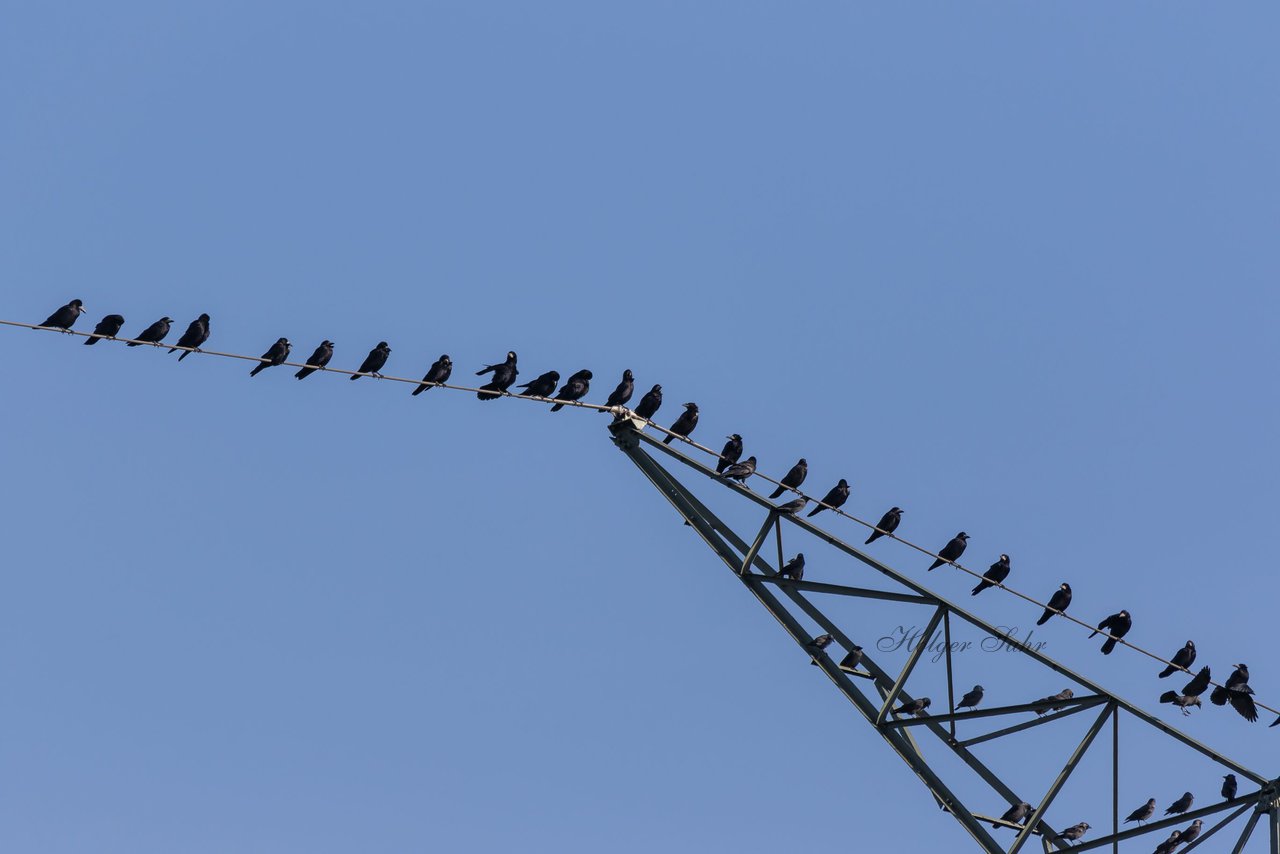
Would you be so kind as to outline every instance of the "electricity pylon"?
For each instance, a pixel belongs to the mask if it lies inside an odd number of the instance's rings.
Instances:
[[[620,419],[610,427],[615,442],[740,581],[776,619],[887,744],[924,783],[940,807],[955,817],[984,853],[1016,854],[1036,835],[1045,853],[1057,850],[1083,851],[1110,846],[1117,852],[1122,841],[1151,833],[1168,832],[1196,819],[1219,818],[1179,852],[1186,854],[1248,814],[1232,851],[1239,854],[1264,820],[1269,831],[1269,853],[1280,854],[1280,780],[1270,779],[1221,754],[1057,662],[1041,652],[797,515],[780,514],[774,505],[756,493],[718,477],[713,470],[643,433],[643,421]],[[1125,831],[1120,829],[1120,716],[1193,749],[1241,778],[1241,789],[1258,788],[1227,800]],[[1075,684],[1076,697],[956,713],[950,635],[953,620],[971,625]],[[929,621],[899,672],[882,668],[864,648],[856,666],[846,668],[814,644],[799,615],[809,618],[846,651],[853,651],[856,642],[807,597],[808,593],[915,604],[931,610]],[[1038,727],[1049,727],[1080,713],[1094,716],[1085,736],[1066,755],[1051,785],[1036,799],[1024,797],[984,764],[971,748]],[[1108,727],[1111,741],[1112,826],[1108,834],[1072,845],[1044,817],[1074,770]],[[893,582],[896,589],[884,590],[780,578],[784,521],[789,532],[816,537]],[[929,761],[922,746],[926,735],[950,752],[989,786],[992,796],[1013,805],[1026,801],[1035,807],[1022,825],[974,812]],[[906,686],[922,654],[939,631],[943,632],[948,694],[947,713],[917,717],[896,717],[892,707],[913,700]],[[708,508],[650,452],[656,450],[691,473],[709,478],[762,510],[763,520],[758,530],[741,536]],[[956,737],[956,722],[1030,713],[1040,716],[964,739]],[[1018,832],[1007,848],[996,840],[985,825],[1010,827]],[[772,534],[776,542],[776,566],[762,554]]]

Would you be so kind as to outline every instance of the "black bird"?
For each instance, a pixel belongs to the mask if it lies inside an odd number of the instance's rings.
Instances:
[[[1221,790],[1221,796],[1226,800],[1233,800],[1236,796],[1238,788],[1238,784],[1234,774],[1225,774]]]
[[[250,377],[255,376],[268,367],[281,365],[287,358],[291,349],[291,345],[288,339],[281,337],[260,357],[266,361],[261,361],[251,372]]]
[[[778,571],[778,578],[789,577],[797,582],[803,579],[805,560],[803,553],[798,553],[795,557],[790,560]]]
[[[626,369],[623,373],[622,379],[609,396],[605,404],[608,407],[625,406],[629,401],[633,395],[634,389],[634,379],[631,369]]]
[[[776,507],[777,512],[782,515],[794,515],[804,508],[807,503],[807,498],[800,497]]]
[[[964,552],[967,545],[968,534],[962,531],[949,541],[941,550],[938,557],[929,568],[929,572],[943,564],[958,560]]]
[[[318,346],[307,360],[305,366],[297,371],[295,377],[300,380],[308,376],[317,370],[324,369],[332,358],[334,350],[334,343],[326,339]]]
[[[1123,823],[1127,823],[1137,821],[1140,825],[1143,824],[1153,816],[1156,809],[1156,798],[1150,798],[1144,805],[1136,809],[1125,819]]]
[[[662,402],[662,390],[661,385],[655,384],[642,398],[639,404],[634,411],[635,415],[639,418],[647,420],[652,419],[661,406]]]
[[[1192,805],[1194,801],[1194,795],[1190,792],[1185,792],[1183,796],[1178,799],[1165,810],[1164,815],[1171,815],[1185,813]]]
[[[1058,701],[1064,701],[1074,698],[1074,693],[1072,689],[1067,688],[1057,694],[1048,696],[1034,701],[1036,704]],[[1053,707],[1035,711],[1038,716],[1042,716],[1050,711],[1059,711],[1066,706],[1055,706]]]
[[[828,492],[819,505],[809,512],[808,516],[811,517],[828,508],[826,505],[838,509],[847,501],[850,493],[850,487],[846,480],[842,478],[835,487]]]
[[[1182,694],[1188,696],[1199,696],[1208,688],[1211,681],[1211,672],[1209,666],[1202,666],[1195,676],[1186,684],[1182,690]]]
[[[164,339],[168,334],[171,326],[172,320],[166,316],[147,327],[144,331],[137,335],[135,340],[127,342],[128,347],[139,346],[140,343],[158,343]]]
[[[893,711],[898,715],[905,715],[910,714],[918,717],[922,717],[924,712],[931,704],[931,700],[925,696],[905,703]]]
[[[188,347],[198,352],[200,347],[208,338],[210,334],[210,329],[209,325],[210,317],[207,313],[202,313],[198,318],[190,323],[187,329],[180,338],[175,347],[168,352],[173,353],[180,347]],[[178,358],[179,362],[192,351],[188,350],[181,353]]]
[[[1278,718],[1270,725],[1269,724],[1269,728],[1272,728],[1278,725],[1280,725],[1280,717],[1276,717]]]
[[[771,499],[775,499],[782,495],[787,488],[793,489],[798,488],[803,482],[807,475],[807,461],[802,457],[781,480],[781,485],[777,487],[769,497]]]
[[[736,463],[725,468],[722,474],[723,478],[736,480],[743,484],[756,470],[757,462],[755,456],[751,456],[745,461],[740,463]]]
[[[842,669],[853,670],[861,663],[863,656],[863,648],[859,646],[855,645],[849,653],[840,661],[839,666]]]
[[[500,398],[514,382],[518,375],[517,362],[517,354],[513,351],[508,351],[505,362],[484,367],[475,375],[480,376],[492,372],[494,377],[491,382],[481,387],[477,394],[479,400],[492,400]]]
[[[966,708],[975,709],[982,700],[984,696],[984,688],[980,685],[975,685],[973,689],[965,694],[956,704],[956,709]]]
[[[1109,616],[1099,623],[1095,631],[1091,633],[1090,638],[1103,631],[1108,632],[1110,636],[1104,643],[1101,650],[1104,655],[1109,655],[1114,649],[1119,639],[1123,638],[1131,628],[1132,624],[1131,616],[1127,610],[1123,610],[1115,614]]]
[[[529,383],[523,384],[517,387],[524,389],[523,393],[529,396],[548,397],[554,392],[559,383],[560,375],[557,371],[552,370],[542,374]]]
[[[869,544],[884,535],[893,533],[899,525],[904,511],[895,506],[884,514],[874,530],[867,539],[864,544]]]
[[[453,364],[448,354],[444,354],[433,363],[423,378],[422,382],[411,394],[415,396],[433,387],[433,384],[441,384],[447,382],[451,375]]]
[[[1033,812],[1031,805],[1023,802],[1011,806],[1002,816],[1000,820],[1012,824],[1021,824],[1027,816]],[[994,829],[1003,826],[996,822],[992,822]]]
[[[1258,715],[1255,702],[1252,697],[1253,691],[1248,685],[1249,675],[1247,665],[1238,663],[1235,670],[1228,678],[1224,687],[1215,687],[1210,695],[1210,699],[1213,704],[1221,706],[1228,703],[1243,717],[1250,722],[1256,722]]]
[[[570,376],[568,380],[553,399],[563,402],[555,404],[551,409],[553,413],[563,408],[565,402],[578,400],[589,392],[589,385],[593,375],[590,370],[583,369]]]
[[[1060,837],[1065,840],[1070,841],[1077,841],[1092,827],[1086,822],[1081,822],[1061,832]]]
[[[123,316],[116,314],[110,314],[103,318],[95,327],[93,334],[84,341],[84,345],[93,345],[102,337],[115,338],[123,327],[125,320]]]
[[[380,370],[386,363],[392,350],[385,341],[378,343],[375,348],[370,351],[356,373],[349,378],[353,381],[366,374],[381,378]]]
[[[46,319],[39,327],[43,327],[60,329],[67,332],[85,310],[82,301],[78,299],[73,299],[67,304],[59,308]]]
[[[1164,678],[1172,674],[1178,670],[1188,671],[1190,666],[1194,663],[1196,656],[1196,649],[1194,643],[1189,639],[1183,648],[1176,652],[1171,660],[1171,665],[1167,667],[1158,674],[1159,678]]]
[[[1179,842],[1181,844],[1186,844],[1194,840],[1200,835],[1203,825],[1203,820],[1197,819],[1182,832]]]
[[[1182,842],[1182,835],[1181,831],[1175,829],[1168,838],[1154,849],[1153,854],[1172,854]]]
[[[1006,554],[1001,554],[999,560],[991,565],[980,581],[971,592],[971,595],[976,595],[986,589],[1003,582],[1011,570],[1010,557]]]
[[[807,646],[818,651],[824,650],[828,646],[835,640],[831,634],[824,634],[812,640]]]
[[[684,404],[685,410],[669,428],[671,433],[686,437],[692,432],[698,423],[699,409],[696,403],[690,402]],[[674,436],[668,434],[663,440],[663,444],[669,444],[674,440]]]
[[[1037,625],[1043,625],[1056,613],[1063,613],[1071,602],[1072,592],[1069,584],[1063,583],[1058,590],[1054,592],[1043,614],[1037,621]]]
[[[1198,695],[1180,695],[1171,690],[1165,692],[1160,696],[1159,702],[1171,704],[1181,709],[1184,716],[1190,715],[1190,709],[1194,707],[1198,708],[1203,706]]]
[[[724,446],[716,465],[716,470],[717,474],[721,474],[725,469],[738,461],[743,451],[743,441],[741,436],[735,433],[727,437],[728,440]]]

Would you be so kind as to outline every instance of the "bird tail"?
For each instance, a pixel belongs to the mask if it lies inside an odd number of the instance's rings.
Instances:
[[[1101,650],[1104,655],[1109,655],[1114,649],[1119,640],[1114,637],[1110,637],[1103,645]]]
[[[988,586],[985,582],[981,582],[975,586],[975,588],[971,591],[971,595],[976,595],[986,588]]]
[[[498,399],[501,395],[497,393],[492,389],[496,388],[491,384],[487,384],[480,389],[477,393],[478,399],[485,401]]]
[[[663,444],[668,445],[672,443],[675,437],[671,435],[667,435],[663,440]]]
[[[300,380],[308,376],[313,373],[315,369],[307,367],[302,367],[295,375],[295,377]]]
[[[1090,635],[1089,638],[1091,638],[1097,635],[1099,631],[1095,629]]]
[[[258,365],[251,371],[250,376],[255,376],[267,367],[269,366],[269,362],[262,362]]]
[[[550,412],[556,412],[562,409],[564,404],[558,403],[551,408]]]
[[[1159,698],[1159,702],[1173,704],[1179,695],[1174,691],[1170,690],[1163,693]]]
[[[99,340],[99,336],[93,335],[85,339],[83,343],[85,345],[93,345]]]
[[[178,357],[178,361],[182,360],[188,356],[192,351],[188,350],[184,350]],[[169,352],[173,352],[172,350]]]
[[[135,347],[140,345],[140,342],[136,341],[129,341],[131,342],[127,342],[127,346],[131,347]]]
[[[174,347],[167,351],[171,354],[177,350],[177,347]]]
[[[1165,678],[1173,674],[1176,670],[1175,666],[1170,665],[1158,674],[1158,678]]]
[[[782,495],[785,491],[785,487],[779,487],[768,497],[772,500],[777,498]]]
[[[812,517],[826,508],[820,505],[815,508],[807,514],[807,517]]]
[[[362,374],[358,373],[351,375],[350,379],[353,381],[357,380]]]
[[[1053,616],[1054,612],[1050,609],[1046,609],[1042,616],[1037,620],[1037,625],[1043,625]]]
[[[940,559],[936,559],[934,563],[930,566],[928,571],[931,571],[943,565],[944,561]]]
[[[1273,722],[1270,726],[1269,724],[1269,728],[1274,727],[1278,725],[1280,725],[1280,717],[1278,717],[1275,722]]]
[[[881,536],[881,533],[878,531],[873,531],[864,543],[864,545],[870,544]]]
[[[421,384],[412,392],[412,396],[416,396],[429,388],[429,386],[425,384]]]

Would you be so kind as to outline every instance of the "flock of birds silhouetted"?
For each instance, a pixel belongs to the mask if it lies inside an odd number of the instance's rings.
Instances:
[[[561,386],[559,372],[547,371],[530,382],[517,386],[525,395],[550,399],[552,413],[588,395],[593,374],[586,369],[573,373]],[[1236,664],[1225,685],[1210,691],[1210,701],[1217,706],[1229,705],[1252,723],[1259,718],[1246,664]],[[744,447],[742,435],[730,434],[716,464],[717,474],[742,486],[757,472],[756,456],[740,460]],[[504,361],[485,366],[475,374],[490,378],[477,392],[479,400],[495,400],[509,393],[518,378],[517,353],[509,350]],[[1179,693],[1171,690],[1161,695],[1160,702],[1175,705],[1187,716],[1193,707],[1201,707],[1200,696],[1208,689],[1211,679],[1209,667],[1202,667]],[[190,323],[169,353],[182,349],[179,361],[202,347],[210,336],[210,315],[202,314]],[[1090,637],[1102,632],[1108,635],[1100,651],[1108,655],[1132,627],[1132,618],[1126,609],[1104,618]],[[368,376],[379,377],[392,351],[386,342],[380,342],[370,351],[350,380]],[[86,309],[77,298],[53,312],[40,326],[69,331]],[[699,405],[690,401],[670,427],[662,443],[670,444],[676,435],[688,437],[699,424]],[[413,392],[415,396],[450,379],[454,365],[447,353],[434,362]],[[250,377],[287,361],[293,345],[283,336],[270,346],[250,373]],[[299,380],[327,367],[334,354],[334,343],[324,339],[294,376]],[[1010,556],[1003,553],[971,591],[972,595],[1002,584],[1011,572]],[[969,535],[962,531],[944,545],[927,571],[958,561],[967,548]],[[790,490],[798,490],[808,476],[808,462],[801,457],[768,497],[776,500]],[[1064,614],[1072,600],[1072,588],[1064,582],[1052,595],[1036,625],[1043,625],[1056,614]],[[116,339],[126,323],[122,315],[108,314],[98,323],[84,345],[93,345],[103,338]],[[141,331],[127,346],[145,343],[161,346],[174,321],[164,316]],[[842,478],[807,516],[842,507],[851,495],[848,482]],[[864,543],[869,544],[898,530],[904,510],[896,506],[886,511]],[[1189,640],[1158,675],[1163,679],[1180,670],[1188,673],[1196,658],[1195,644]],[[607,407],[626,407],[634,393],[634,375],[627,369],[605,403]],[[662,387],[654,384],[631,413],[650,422],[662,405]],[[1185,830],[1176,832],[1156,850],[1168,853],[1199,836],[1202,822],[1198,820]],[[925,716],[932,700],[921,696],[892,710],[897,715]],[[780,568],[779,577],[802,580],[806,561],[801,553]],[[1067,688],[1059,694],[1037,700],[1037,714],[1063,709],[1051,703],[1071,700],[1074,692]],[[1034,811],[1027,803],[1012,806],[1000,820],[1015,825]],[[957,708],[975,709],[985,696],[981,685],[962,696]],[[800,496],[776,507],[780,514],[795,515],[805,507],[809,499]],[[1194,797],[1188,791],[1165,811],[1167,816],[1188,811]],[[1079,840],[1091,826],[1083,822],[1059,833],[1064,840]],[[1155,812],[1155,798],[1127,818],[1142,824]],[[861,648],[856,647],[839,662],[842,668],[853,670],[862,659]],[[1227,775],[1221,792],[1226,799],[1234,799],[1237,790],[1234,775]],[[819,653],[834,641],[831,635],[821,635],[808,645]],[[1271,726],[1280,725],[1280,716]]]

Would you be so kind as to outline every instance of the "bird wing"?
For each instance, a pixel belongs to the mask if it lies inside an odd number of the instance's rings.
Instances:
[[[1208,686],[1211,678],[1210,673],[1210,668],[1205,666],[1191,679],[1183,689],[1182,694],[1192,696],[1197,696],[1203,693]]]
[[[1232,708],[1249,722],[1256,722],[1258,718],[1258,714],[1255,702],[1249,692],[1236,690],[1232,690],[1228,692],[1228,699]]]

